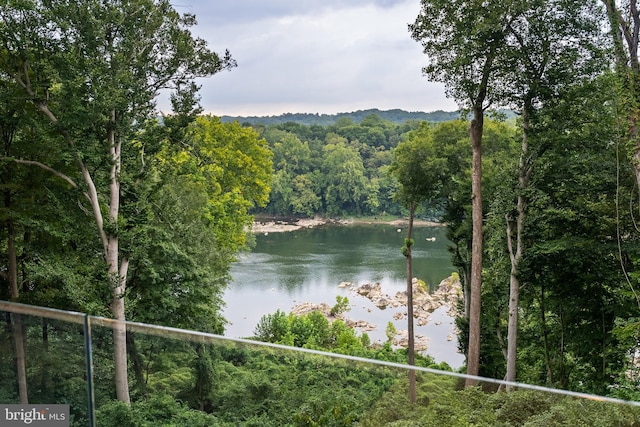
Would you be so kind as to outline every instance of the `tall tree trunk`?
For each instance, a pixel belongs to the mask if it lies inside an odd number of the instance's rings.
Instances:
[[[105,226],[105,218],[103,214],[96,186],[90,171],[82,158],[78,157],[76,161],[84,181],[87,186],[86,196],[90,203],[93,214],[103,247],[103,252],[107,266],[112,294],[111,307],[112,316],[119,321],[114,324],[113,330],[116,396],[119,400],[129,404],[130,400],[128,386],[126,341],[125,312],[125,305],[126,277],[128,269],[128,261],[125,257],[119,262],[119,243],[117,226],[119,213],[120,199],[121,142],[116,135],[116,112],[112,110],[107,131],[107,139],[111,161],[109,193],[109,210],[107,218],[108,230]],[[57,125],[59,122],[56,116],[46,103],[37,103],[38,109],[45,115],[50,122]],[[71,133],[65,129],[61,129],[61,133],[69,147],[75,148],[75,141]],[[35,96],[35,93],[29,85],[25,87],[30,95]],[[65,178],[60,173],[48,168],[58,176]],[[66,181],[75,186],[74,182],[67,177]]]
[[[413,293],[412,260],[412,237],[413,223],[416,206],[415,202],[410,202],[409,222],[407,235],[406,248],[407,291],[408,325],[408,362],[410,366],[415,366],[415,347],[414,324]],[[416,371],[410,368],[409,373],[409,400],[411,404],[415,404],[417,399],[416,392]]]
[[[518,319],[520,284],[518,277],[519,265],[523,255],[523,238],[524,222],[526,214],[526,202],[524,191],[528,187],[532,170],[532,166],[528,159],[528,143],[529,115],[526,107],[523,112],[523,132],[519,165],[518,187],[515,228],[515,250],[513,242],[513,221],[507,217],[507,243],[511,264],[509,294],[509,303],[507,343],[507,358],[506,381],[515,382],[516,378]],[[511,391],[513,386],[507,385],[506,390]]]
[[[559,369],[559,374],[560,388],[566,389],[569,381],[565,360],[565,351],[566,347],[565,342],[566,341],[565,334],[565,321],[562,302],[560,304],[559,316],[561,332],[560,346]]]
[[[470,270],[466,269],[464,271],[464,301],[463,299],[464,305],[464,318],[469,320],[470,312],[470,307],[471,297],[470,299],[471,291],[471,275]]]
[[[482,138],[484,114],[482,103],[474,105],[473,116],[470,127],[470,136],[472,148],[472,248],[469,319],[469,339],[467,359],[467,374],[475,376],[479,375],[480,339],[481,301],[482,273],[483,236],[482,180]],[[467,378],[464,386],[468,387],[477,385],[478,380]]]
[[[135,338],[134,333],[128,331],[126,336],[127,342],[127,350],[132,366],[135,378],[138,391],[141,396],[147,397],[147,386],[146,379],[144,373],[144,369],[143,362],[138,351]]]
[[[128,404],[130,401],[128,383],[127,354],[126,345],[126,324],[124,297],[126,272],[128,268],[128,261],[124,258],[120,271],[112,272],[111,265],[109,270],[110,276],[114,278],[113,287],[113,298],[111,306],[112,315],[118,321],[114,323],[113,330],[114,354],[115,372],[115,382],[117,399]]]
[[[22,316],[19,314],[13,314],[12,318],[13,320],[12,325],[16,356],[16,367],[18,386],[19,398],[20,404],[28,404],[28,393],[26,369],[26,355],[24,343],[24,337],[22,321]]]
[[[22,318],[20,314],[12,314],[12,335],[14,343],[15,353],[15,358],[19,400],[21,404],[28,404],[28,395],[26,371],[25,344],[22,323]],[[8,281],[10,298],[14,301],[18,300],[20,293],[18,277],[18,262],[16,245],[15,230],[13,219],[10,217],[6,220],[7,238],[7,271],[6,276]],[[4,152],[3,154],[10,157],[12,154],[12,146],[17,130],[17,125],[11,124],[7,126],[2,126],[1,132]],[[3,202],[6,209],[12,209],[12,191],[6,188],[3,194]],[[4,184],[11,182],[12,174],[12,170],[5,170],[2,177],[2,181]],[[9,112],[9,117],[13,114]]]
[[[112,290],[112,298],[111,309],[113,317],[117,320],[113,328],[115,375],[115,382],[117,399],[128,404],[130,400],[128,382],[128,365],[127,361],[125,301],[126,281],[128,270],[128,260],[125,256],[119,261],[119,241],[117,228],[120,202],[120,183],[119,179],[121,166],[121,142],[116,136],[115,128],[116,114],[113,110],[107,136],[109,144],[112,161],[109,190],[110,196],[109,213],[108,220],[111,226],[107,235],[106,259]]]
[[[17,376],[19,400],[21,404],[28,404],[28,394],[26,370],[26,357],[22,322],[22,318],[20,314],[12,314],[12,333],[14,342],[16,370]],[[11,219],[7,220],[8,240],[8,270],[7,274],[10,288],[11,299],[15,301],[19,298],[19,293],[17,263],[17,256],[15,244],[15,239],[13,223]],[[5,204],[10,203],[10,196],[5,194]]]
[[[518,267],[521,256],[521,247],[520,214],[516,222],[516,251],[514,254],[512,245],[513,233],[512,228],[513,224],[511,220],[507,219],[507,240],[511,261],[509,293],[508,321],[507,344],[507,363],[505,380],[509,382],[515,382],[516,378],[517,342],[518,317],[520,284],[517,276],[518,272]],[[507,385],[505,390],[511,391],[513,386]],[[518,196],[518,205],[520,205],[521,196]]]
[[[462,253],[460,246],[465,243],[464,251],[466,255],[471,252],[470,248],[466,240],[462,241],[454,242],[454,255],[459,261],[458,269],[461,275],[460,279],[463,286],[463,296],[464,310],[463,315],[466,320],[469,320],[470,308],[470,285],[471,279],[470,264],[470,260],[466,259]]]
[[[545,363],[547,367],[547,376],[550,383],[553,384],[555,381],[554,367],[553,367],[550,354],[550,346],[546,321],[546,310],[545,291],[544,282],[541,285],[540,310],[541,320],[543,332],[543,346],[545,359]]]

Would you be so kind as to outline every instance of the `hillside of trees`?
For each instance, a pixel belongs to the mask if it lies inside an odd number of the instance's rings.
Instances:
[[[326,365],[317,358],[137,335],[125,329],[122,321],[136,321],[222,334],[226,323],[221,311],[231,265],[242,250],[250,249],[253,215],[401,217],[417,206],[417,215],[446,223],[452,259],[464,286],[464,302],[457,322],[468,374],[640,401],[640,233],[638,229],[640,168],[640,102],[637,28],[640,18],[636,2],[537,1],[495,2],[424,0],[409,35],[424,48],[426,78],[443,83],[468,117],[406,118],[402,112],[361,111],[321,124],[296,122],[293,112],[276,124],[203,116],[196,81],[237,66],[229,51],[214,52],[189,32],[196,20],[179,14],[167,0],[6,2],[0,12],[0,237],[0,299],[81,312],[117,319],[109,329],[95,329],[97,394],[101,425],[342,425],[445,425],[456,419],[460,425],[638,425],[634,408],[527,394],[507,386],[502,394],[472,378],[464,383],[420,377],[416,401],[406,399],[407,375],[382,370],[361,372],[348,365]],[[73,325],[5,314],[0,336],[0,403],[72,403],[75,425],[86,424],[83,340],[83,332]],[[377,347],[339,322],[329,324],[319,315],[298,318],[277,312],[257,324],[255,340],[404,363],[416,355],[384,346]],[[158,120],[155,104],[159,91],[171,90],[173,113]],[[489,113],[493,107],[515,112],[507,122]],[[427,357],[415,359],[415,364],[447,370]]]
[[[373,109],[361,110],[353,112],[346,112],[334,114],[304,113],[286,113],[275,116],[228,116],[224,115],[220,117],[223,122],[237,121],[243,124],[258,125],[271,125],[289,123],[293,123],[305,125],[331,126],[341,119],[347,119],[355,123],[360,123],[368,116],[373,114],[384,120],[399,124],[409,121],[418,121],[439,122],[453,120],[460,117],[460,112],[447,112],[440,110],[429,112],[410,112],[398,109],[388,110]]]

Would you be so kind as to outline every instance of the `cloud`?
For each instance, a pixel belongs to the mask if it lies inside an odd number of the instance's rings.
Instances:
[[[212,49],[219,52],[229,48],[239,67],[201,81],[202,104],[207,112],[222,115],[273,115],[288,112],[332,113],[371,108],[389,109],[398,108],[414,111],[453,110],[457,108],[453,101],[445,99],[442,85],[430,83],[420,74],[425,61],[420,45],[409,37],[408,24],[414,20],[419,10],[419,0],[290,1],[229,0],[199,3],[192,5],[173,3],[180,12],[196,13],[199,24],[192,32],[208,41]]]

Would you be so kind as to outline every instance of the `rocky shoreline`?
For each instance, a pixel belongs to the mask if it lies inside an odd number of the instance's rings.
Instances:
[[[383,224],[403,227],[408,225],[408,219],[397,219],[390,221],[363,219],[327,219],[319,217],[313,218],[286,218],[282,219],[266,218],[257,218],[254,222],[251,231],[258,234],[293,231],[305,228],[311,228],[328,224],[348,225],[353,224]],[[442,226],[445,224],[435,222],[420,220],[414,220],[414,226]]]
[[[462,297],[462,289],[460,281],[451,276],[441,281],[435,292],[431,294],[427,292],[417,279],[413,278],[413,295],[414,317],[417,326],[424,326],[429,322],[431,314],[437,309],[444,306],[448,307],[448,315],[454,319],[457,315],[458,300]],[[382,292],[380,283],[367,283],[357,286],[350,282],[343,282],[338,287],[349,288],[351,293],[368,298],[375,306],[382,310],[390,308],[394,308],[400,310],[393,314],[393,320],[407,319],[407,291],[397,292],[393,297]],[[339,319],[343,321],[349,326],[365,332],[375,330],[377,326],[362,320],[355,320],[348,318],[343,312],[332,317],[330,305],[324,303],[316,304],[307,302],[297,305],[292,309],[291,313],[298,316],[307,314],[313,311],[321,312],[330,322]],[[392,344],[399,347],[408,347],[408,331],[400,328],[392,339]],[[415,351],[426,351],[428,347],[428,338],[421,335],[415,335]],[[454,338],[453,333],[446,338],[451,342]],[[454,331],[455,335],[459,331]]]

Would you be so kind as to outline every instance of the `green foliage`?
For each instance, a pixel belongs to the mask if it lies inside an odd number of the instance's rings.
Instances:
[[[409,122],[417,122],[421,121],[436,122],[440,122],[454,120],[459,117],[459,112],[447,112],[440,110],[426,113],[424,112],[409,112],[396,109],[383,111],[376,109],[368,109],[347,113],[329,114],[295,113],[290,112],[276,116],[257,117],[257,116],[244,117],[240,116],[222,116],[222,121],[237,121],[241,123],[248,123],[252,125],[285,125],[297,124],[307,126],[320,126],[324,127],[334,125],[342,121],[347,120],[352,123],[359,123],[364,121],[372,115],[376,116],[383,120],[395,123],[400,125]]]
[[[205,427],[213,425],[225,426],[231,425],[220,421],[215,417],[204,412],[192,409],[177,401],[170,395],[159,394],[139,402],[134,402],[130,406],[118,401],[112,401],[98,408],[96,418],[97,425],[108,427],[148,427],[162,425],[180,427]]]
[[[613,130],[604,100],[593,93],[605,93],[594,89],[605,82],[598,81],[568,90],[562,103],[552,103],[539,114],[536,131],[544,134],[545,144],[551,137],[555,144],[547,147],[540,160],[544,166],[535,171],[536,187],[530,194],[527,242],[529,247],[520,276],[521,283],[529,290],[523,294],[524,335],[522,344],[525,350],[521,361],[526,373],[524,381],[545,381],[556,386],[604,394],[627,363],[627,358],[636,344],[631,340],[622,345],[615,333],[616,320],[627,316],[635,310],[637,302],[623,290],[627,289],[620,259],[634,258],[639,251],[636,233],[621,231],[635,228],[628,220],[619,216],[618,206],[628,193],[620,188],[630,188],[636,185],[630,170],[621,171],[617,160],[619,155],[610,143]],[[610,236],[630,234],[618,242],[611,242]],[[540,341],[534,342],[535,334],[544,337],[544,345],[540,349]],[[584,126],[589,121],[599,122],[600,126]],[[575,101],[581,108],[570,108]],[[569,193],[579,196],[568,197]]]
[[[445,84],[447,94],[456,100],[464,108],[482,108],[492,102],[500,103],[505,84],[498,77],[505,78],[505,73],[499,73],[498,64],[505,60],[504,53],[507,49],[506,38],[510,23],[523,8],[516,7],[516,3],[509,2],[499,5],[489,5],[480,1],[460,1],[422,0],[420,14],[409,28],[412,38],[421,44],[429,64],[422,70],[430,80],[440,82]]]
[[[429,289],[427,284],[424,280],[420,279],[417,279],[417,288],[423,292],[428,292]]]
[[[298,125],[294,114],[279,118],[290,122],[249,127],[200,115],[193,78],[235,66],[229,54],[217,55],[189,33],[194,17],[179,15],[167,1],[95,2],[8,2],[0,32],[3,48],[0,84],[0,118],[4,147],[0,163],[2,272],[10,266],[9,236],[15,244],[23,302],[109,315],[106,268],[95,225],[88,220],[85,194],[90,188],[75,165],[85,164],[106,208],[112,161],[105,135],[114,128],[122,147],[118,185],[122,196],[118,218],[105,218],[103,232],[120,238],[120,255],[130,261],[127,295],[129,319],[223,333],[222,297],[232,259],[246,243],[245,231],[255,212],[301,215],[367,215],[380,218],[404,213],[401,205],[414,200],[446,221],[457,277],[468,286],[471,243],[469,122],[462,119],[433,124],[396,118],[406,114],[369,110],[338,118],[302,115],[316,125]],[[620,131],[613,122],[622,99],[610,97],[613,85],[606,74],[582,86],[578,80],[591,76],[593,61],[606,65],[600,55],[586,56],[584,50],[598,38],[572,37],[581,44],[564,44],[544,61],[550,74],[535,99],[527,141],[538,166],[532,170],[532,188],[518,189],[513,171],[517,169],[520,136],[514,127],[492,120],[484,121],[483,170],[485,241],[481,374],[502,378],[509,267],[504,219],[514,215],[513,200],[524,190],[528,203],[525,242],[527,250],[519,276],[523,289],[519,343],[518,380],[638,399],[638,382],[630,363],[639,346],[636,292],[640,254],[633,216],[621,214],[621,206],[635,207],[633,165],[619,162],[631,147],[617,144]],[[128,348],[138,401],[130,408],[106,404],[104,411],[123,425],[146,425],[161,411],[171,417],[161,421],[180,425],[182,416],[196,420],[202,413],[187,410],[178,400],[207,411],[220,407],[230,425],[282,425],[294,418],[301,423],[349,424],[365,410],[346,393],[339,398],[313,386],[313,379],[329,390],[329,383],[312,372],[320,363],[254,355],[240,350],[198,348],[131,335]],[[523,55],[558,33],[546,33],[548,17],[564,31],[581,21],[580,31],[594,29],[590,2],[504,3],[423,1],[423,12],[412,28],[414,38],[433,35],[443,42],[423,45],[434,54],[425,73],[446,83],[450,94],[465,102],[479,82],[478,58],[489,52],[509,53],[500,64],[516,74],[487,89],[492,100],[509,95],[509,102],[520,107],[524,101],[514,89],[529,81]],[[395,425],[477,424],[534,425],[587,422],[581,404],[566,400],[556,402],[538,394],[486,395],[477,390],[460,393],[444,392],[454,405],[440,403],[422,384],[422,402],[431,412],[387,408]],[[330,323],[319,313],[298,317],[279,312],[262,318],[255,330],[257,340],[405,362],[406,350],[393,351],[389,342],[379,348],[340,321]],[[29,350],[33,353],[31,397],[71,400],[82,394],[83,382],[70,371],[82,362],[78,352],[63,343],[77,343],[78,333],[62,326],[27,324]],[[111,394],[113,363],[106,351],[112,340],[104,331],[95,334],[100,361],[96,368],[102,404]],[[173,87],[174,113],[157,122],[152,106],[158,84]],[[14,378],[8,370],[1,375],[0,400],[15,399]],[[12,350],[5,330],[0,361],[10,367]],[[43,168],[29,169],[20,159],[42,162],[59,173],[55,179]],[[345,369],[336,378],[366,388],[367,383]],[[529,30],[526,39],[504,39],[505,31]],[[313,396],[304,401],[291,390],[310,385]],[[0,298],[9,298],[8,274],[1,274]],[[330,314],[345,312],[349,300],[338,298]],[[567,12],[550,16],[538,11],[560,5]],[[456,18],[456,32],[442,31],[447,18]],[[71,409],[78,421],[86,418],[79,405]],[[56,117],[54,126],[39,112],[49,110]],[[466,343],[465,319],[459,320],[462,344]],[[446,369],[425,357],[419,365]],[[145,397],[165,394],[145,407]],[[403,252],[407,256],[414,241],[406,240]],[[58,337],[35,339],[55,330]],[[514,19],[510,25],[498,25],[507,16]],[[247,407],[235,407],[247,395]],[[390,322],[386,336],[396,335]],[[384,384],[371,393],[377,399]],[[275,361],[294,364],[283,369]]]
[[[216,346],[214,364],[219,376],[218,386],[210,398],[216,415],[221,420],[239,425],[263,425],[267,426],[298,425],[350,425],[364,414],[369,406],[394,382],[396,375],[391,371],[383,369],[353,369],[350,363],[330,360],[318,356],[298,355],[286,351],[250,350],[245,352],[241,362],[233,362],[235,351],[233,346]]]
[[[409,248],[408,246],[404,246],[401,248],[401,252],[403,256],[408,257],[409,253]]]
[[[260,341],[277,343],[281,341],[286,335],[289,329],[289,325],[286,313],[278,309],[275,313],[262,316],[255,328],[254,333],[254,337]]]
[[[274,169],[272,190],[269,205],[263,210],[256,211],[270,214],[314,216],[319,214],[335,216],[401,214],[400,205],[392,199],[398,187],[397,179],[389,176],[388,170],[393,158],[392,150],[408,133],[419,126],[418,122],[410,122],[399,125],[382,119],[372,113],[359,123],[346,119],[338,120],[332,127],[308,126],[291,123],[254,128],[264,129],[262,134],[268,142],[274,154]]]
[[[448,377],[420,374],[418,380],[418,405],[412,406],[408,404],[406,393],[406,383],[398,382],[358,424],[364,427],[384,425],[395,426],[488,426],[575,426],[636,426],[640,412],[637,407],[599,402],[582,399],[574,399],[548,393],[524,390],[507,393],[487,393],[478,388],[456,390],[456,379]]]
[[[419,128],[408,133],[405,138],[394,150],[394,159],[389,170],[400,184],[399,192],[396,196],[400,202],[407,206],[411,203],[434,202],[440,199],[441,195],[439,191],[442,187],[446,172],[444,168],[446,159],[438,153],[438,148],[434,139],[432,129],[425,123],[421,123]]]
[[[349,310],[349,302],[348,297],[344,296],[337,295],[336,298],[336,304],[332,307],[330,311],[330,315],[335,317],[336,316],[340,314],[342,314]]]
[[[272,154],[265,140],[259,138],[256,132],[249,128],[243,128],[238,123],[222,124],[218,118],[209,116],[199,117],[189,129],[187,136],[191,144],[179,148],[168,146],[162,156],[164,164],[174,168],[176,175],[200,186],[207,196],[207,203],[204,215],[214,231],[218,244],[234,252],[243,246],[245,242],[244,228],[252,223],[252,218],[249,214],[249,210],[256,206],[264,206],[267,202],[270,189],[272,169]]]
[[[134,394],[131,406],[112,400],[113,361],[110,352],[112,341],[110,329],[95,327],[93,331],[97,421],[100,426],[225,426],[350,425],[370,426],[389,425],[422,426],[534,426],[551,425],[636,426],[640,413],[637,407],[570,398],[536,391],[519,390],[511,393],[488,393],[479,388],[459,390],[458,378],[419,372],[417,376],[417,405],[409,405],[407,399],[408,379],[405,371],[305,354],[297,354],[286,350],[255,347],[218,340],[214,343],[192,343],[136,334],[135,343],[143,362],[148,386],[145,394]],[[84,363],[83,338],[77,326],[56,322],[49,323],[47,341],[42,340],[42,319],[24,318],[24,324],[30,356],[29,369],[34,401],[71,402],[72,426],[87,425]],[[334,322],[331,328],[339,338],[341,352],[406,364],[406,350],[393,351],[388,343],[380,348],[366,350],[364,337],[359,345],[343,322]],[[10,366],[14,361],[6,327],[0,331],[0,367]],[[15,398],[11,369],[1,369],[0,395],[12,402]],[[307,322],[299,323],[307,328],[327,328],[318,312]],[[417,365],[432,368],[446,368],[427,358],[417,358]]]
[[[320,312],[316,311],[301,316],[287,315],[278,309],[275,313],[263,316],[256,327],[254,333],[254,338],[262,341],[300,347],[310,348],[374,359],[383,360],[400,363],[407,363],[407,349],[392,350],[391,342],[396,333],[393,323],[389,322],[387,328],[387,336],[389,340],[383,345],[372,344],[368,334],[359,335],[354,328],[347,326],[344,321],[337,319],[330,323]],[[436,364],[432,357],[419,354],[415,356],[417,366],[430,367],[435,369],[452,370],[446,363]]]
[[[397,331],[394,324],[392,322],[388,322],[387,325],[385,332],[387,338],[389,342],[391,342],[397,333]]]
[[[16,163],[46,171],[74,188],[75,205],[65,217],[74,217],[79,212],[87,216],[69,228],[77,241],[100,242],[97,248],[83,248],[84,263],[91,266],[101,262],[104,275],[91,285],[107,290],[94,296],[107,297],[76,303],[92,307],[109,307],[111,316],[121,319],[127,318],[127,278],[149,265],[155,264],[161,256],[151,260],[141,246],[170,244],[168,238],[152,242],[158,223],[150,212],[158,199],[151,196],[154,175],[147,168],[147,160],[155,161],[160,138],[149,141],[143,130],[150,118],[155,117],[156,98],[161,90],[172,90],[171,101],[184,126],[198,111],[195,78],[211,76],[236,64],[227,51],[221,56],[208,49],[205,40],[193,37],[190,29],[196,22],[192,15],[178,13],[168,0],[96,1],[72,2],[54,0],[26,2],[4,2],[2,8],[0,78],[0,87],[17,88],[13,93],[18,104],[30,104],[33,108],[23,108],[19,114],[31,137],[17,140],[20,144],[30,144],[32,140],[47,141],[39,155],[16,159]],[[117,361],[116,380],[118,398],[129,402],[126,343],[123,334],[115,334],[114,355]],[[200,308],[209,314],[193,320],[206,320],[205,328],[221,330],[221,322],[215,312],[219,305],[215,298],[221,282],[216,281],[215,286],[205,286]],[[48,284],[28,276],[24,265],[22,282],[38,287]],[[219,239],[219,245],[233,252],[238,249],[233,240]],[[16,277],[16,252],[8,254],[12,278]],[[21,187],[26,179],[21,173],[13,177]],[[138,285],[138,292],[151,286],[148,280]],[[248,193],[247,200],[259,199],[259,194]],[[145,138],[149,143],[149,156],[145,157]],[[92,224],[92,233],[86,233],[86,224]],[[232,197],[233,202],[247,201],[241,197]],[[58,197],[69,196],[63,191],[56,191]],[[5,203],[12,198],[8,191],[4,196]],[[14,236],[10,236],[8,246],[13,247]],[[240,189],[223,188],[233,194]],[[260,167],[250,172],[260,176]],[[182,132],[166,132],[174,137]],[[51,216],[50,224],[57,224],[57,220]],[[65,280],[64,285],[73,284],[74,280]],[[212,302],[210,310],[202,307]],[[75,172],[68,174],[70,164]],[[207,218],[215,223],[215,215]],[[90,296],[78,291],[75,295]],[[19,149],[15,153],[28,154]]]
[[[334,216],[339,216],[348,211],[354,212],[358,214],[362,213],[365,205],[367,184],[367,179],[362,158],[357,148],[347,143],[346,139],[337,135],[329,134],[323,149],[324,153],[322,167],[324,178],[324,197],[327,214]]]

